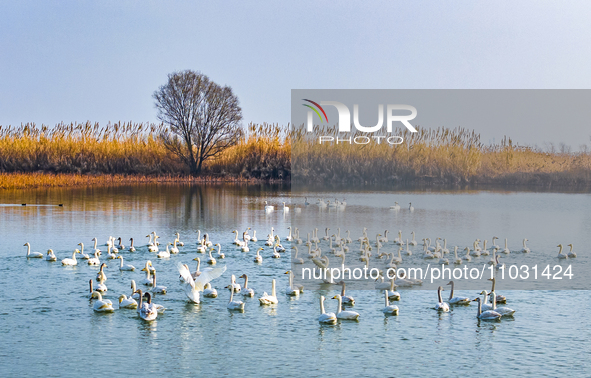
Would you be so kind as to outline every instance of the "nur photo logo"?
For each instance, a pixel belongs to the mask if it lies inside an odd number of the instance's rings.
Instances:
[[[334,106],[338,113],[338,133],[350,133],[352,124],[357,131],[364,133],[376,133],[382,131],[385,117],[386,133],[392,133],[394,122],[401,122],[409,131],[414,133],[418,131],[409,121],[417,117],[417,110],[414,106],[402,104],[387,104],[385,113],[383,104],[378,104],[378,120],[376,125],[372,126],[363,126],[359,120],[359,104],[353,104],[353,124],[351,121],[351,112],[348,106],[343,103],[335,101],[315,101],[308,99],[301,99],[307,103],[301,104],[308,109],[306,125],[307,132],[314,132],[314,114],[318,116],[320,123],[324,123],[328,124],[328,116],[323,106]],[[365,135],[345,138],[341,138],[327,135],[319,136],[319,143],[328,142],[363,144],[368,144],[372,139],[379,144],[381,140],[385,139],[390,144],[402,144],[403,138],[399,136],[387,136],[382,134],[369,136]],[[410,114],[398,114],[401,112],[410,112]]]

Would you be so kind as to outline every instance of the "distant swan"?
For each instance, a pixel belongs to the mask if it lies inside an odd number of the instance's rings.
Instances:
[[[569,248],[570,246],[570,252],[569,250],[568,257],[571,258],[576,258],[577,256],[578,255],[574,252],[573,251],[573,244],[568,244]]]
[[[523,253],[529,253],[530,251],[530,250],[526,245],[526,241],[527,241],[529,240],[525,238],[523,241],[523,249],[520,251]]]

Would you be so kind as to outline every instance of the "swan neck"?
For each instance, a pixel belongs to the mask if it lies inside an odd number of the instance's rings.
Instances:
[[[272,281],[272,296],[275,297],[276,297],[276,283],[274,278]]]
[[[449,299],[450,301],[453,297],[454,291],[454,283],[455,282],[451,281],[451,289]]]
[[[324,304],[324,297],[321,296],[320,299],[320,308],[321,314],[324,314],[325,313]]]

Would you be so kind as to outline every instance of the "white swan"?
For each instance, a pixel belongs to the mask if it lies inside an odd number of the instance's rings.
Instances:
[[[397,211],[400,210],[400,204],[399,206],[398,202],[394,202],[396,203],[392,206],[390,206],[390,209],[393,210]]]
[[[113,253],[111,253],[112,249],[112,246],[110,245],[107,246],[108,249],[107,254],[107,258],[110,259],[115,259],[117,258],[117,254]]]
[[[253,230],[253,234],[250,240],[250,241],[254,243],[258,242],[258,238],[256,236],[256,230]]]
[[[387,315],[398,315],[399,311],[399,310],[398,306],[394,305],[390,305],[388,295],[388,290],[384,290],[385,294],[385,306],[382,310],[383,313]]]
[[[167,291],[167,287],[165,286],[160,286],[156,284],[156,270],[155,272],[154,270],[152,280],[153,278],[152,288],[150,291],[151,293],[156,294],[166,294]]]
[[[528,240],[526,237],[523,241],[523,249],[520,251],[523,253],[529,253],[530,251],[530,250],[526,245],[526,241],[528,241]]]
[[[151,277],[151,270],[150,268],[152,264],[150,260],[149,259],[146,263],[144,268],[140,270],[146,272],[146,276],[144,280],[141,283],[144,285],[148,286],[152,286],[153,285],[153,281]]]
[[[414,206],[413,208],[412,203],[409,203],[409,211],[412,212],[414,211]]]
[[[298,258],[298,249],[296,245],[292,246],[292,249],[295,250],[295,253],[293,257],[292,258],[292,263],[295,264],[304,264],[304,260],[302,258]]]
[[[467,246],[465,249],[466,253],[467,254],[462,257],[462,260],[464,260],[468,262],[470,262],[471,261],[470,250]]]
[[[43,258],[43,254],[39,252],[31,252],[31,248],[29,243],[28,242],[23,245],[27,247],[27,253],[26,257],[29,258]]]
[[[337,322],[337,318],[335,314],[333,313],[326,313],[324,307],[324,302],[325,298],[324,296],[320,296],[320,311],[321,313],[318,319],[320,323],[330,324],[334,324]]]
[[[101,264],[99,257],[100,257],[101,253],[102,252],[98,251],[94,253],[94,257],[87,260],[87,264],[89,265],[98,266]]]
[[[239,301],[234,301],[234,292],[232,289],[229,301],[227,305],[227,308],[232,311],[244,311],[244,302],[237,300]]]
[[[219,259],[223,259],[225,258],[225,254],[221,252],[221,245],[219,243],[215,243],[217,244],[213,245],[218,247],[217,256]]]
[[[240,292],[242,288],[241,288],[240,284],[237,283],[234,275],[231,275],[231,284],[225,287],[226,288],[234,292]]]
[[[254,258],[254,262],[257,263],[262,263],[263,259],[261,255],[260,254],[261,251],[265,249],[261,247],[257,250],[256,255]]]
[[[209,282],[205,284],[203,292],[203,296],[209,298],[216,298],[218,295],[218,293],[216,289],[211,287],[211,285]]]
[[[177,267],[180,274],[183,279],[181,282],[185,293],[191,302],[196,303],[200,303],[200,297],[199,292],[204,290],[206,284],[222,275],[226,271],[226,266],[214,268],[210,270],[205,270],[194,280],[189,270],[185,265],[178,263]]]
[[[515,312],[516,311],[508,307],[497,307],[496,304],[496,296],[494,292],[495,291],[491,292],[492,302],[492,311],[499,313],[502,316],[508,317],[512,317],[514,314]]]
[[[481,249],[478,244],[479,242],[478,238],[473,244],[473,249],[470,253],[471,256],[478,257],[481,255],[480,251]]]
[[[87,260],[91,257],[89,255],[84,253],[84,245],[82,242],[77,244],[81,247],[80,250],[80,258],[86,260]]]
[[[207,258],[207,263],[211,265],[215,265],[217,263],[216,259],[212,256],[212,253],[213,249],[210,249],[208,253],[209,255],[208,260]]]
[[[96,312],[114,312],[114,309],[110,300],[103,300],[101,293],[94,291],[92,296],[96,298],[96,300],[93,306],[93,310]]]
[[[176,234],[176,238],[175,240],[179,246],[184,246],[184,242],[180,241],[180,235],[177,231]]]
[[[480,251],[481,256],[486,256],[490,255],[490,253],[487,248],[487,240],[484,240],[482,249]]]
[[[242,295],[246,297],[254,297],[255,293],[253,289],[252,288],[248,288],[248,277],[246,274],[242,274],[239,278],[243,278],[245,282],[244,281],[244,285],[241,290]]]
[[[179,252],[179,250],[177,246],[178,239],[175,239],[172,245],[174,246],[170,247],[169,252],[172,254],[178,254]]]
[[[157,257],[160,258],[170,258],[171,254],[169,250],[169,245],[170,247],[171,243],[168,243],[166,246],[166,251],[161,251],[157,253]]]
[[[344,281],[341,281],[338,283],[342,285],[341,293],[341,297],[343,305],[355,306],[355,300],[353,297],[349,296],[346,295],[346,285]]]
[[[482,310],[489,311],[487,310],[492,310],[492,304],[489,304],[488,301],[488,293],[485,289],[478,294],[483,295],[483,301],[481,304],[481,305]]]
[[[471,301],[470,299],[471,298],[458,296],[459,297],[454,297],[454,281],[450,281],[447,285],[451,285],[451,290],[450,295],[448,301],[449,304],[454,305],[470,305]]]
[[[458,249],[458,246],[454,246],[454,255],[455,259],[454,260],[454,264],[459,265],[463,264],[462,263],[462,259],[459,258],[457,253]]]
[[[268,205],[268,203],[269,202],[265,201],[265,205],[264,210],[267,212],[272,212],[274,210],[274,206]]]
[[[137,291],[136,284],[137,283],[133,280],[131,280],[131,286],[132,292],[130,296],[130,297],[137,300],[138,298],[139,300],[139,293],[135,292]]]
[[[570,252],[569,250],[568,257],[571,258],[576,258],[577,256],[578,255],[574,252],[573,251],[573,245],[572,243],[567,245],[570,247]]]
[[[561,259],[568,259],[568,255],[564,253],[563,255],[563,248],[562,244],[560,244],[556,247],[559,247],[558,258]]]
[[[47,254],[45,260],[48,261],[57,261],[57,257],[54,254],[52,249],[48,249],[50,250],[47,250]]]
[[[449,306],[447,303],[443,302],[441,293],[443,290],[444,292],[443,287],[439,286],[437,291],[438,295],[438,302],[435,307],[436,310],[439,311],[445,312],[449,312]]]
[[[300,292],[300,289],[294,286],[293,281],[293,273],[290,271],[288,271],[284,273],[287,274],[289,274],[289,286],[286,287],[285,291],[286,295],[293,296],[299,296]]]
[[[120,271],[134,271],[135,269],[136,268],[132,265],[128,264],[124,264],[123,256],[119,255],[117,258],[121,260],[120,263]]]
[[[277,304],[278,302],[276,295],[276,282],[274,278],[272,281],[271,295],[269,295],[265,292],[264,292],[262,297],[259,298],[260,305],[270,305]]]
[[[152,241],[154,235],[152,234],[148,234],[150,235],[145,236],[150,238],[148,245],[148,251],[151,252],[155,253],[159,251],[159,249],[156,243],[156,239],[154,237],[154,241]]]
[[[278,253],[277,249],[277,245],[276,244],[273,248],[273,251],[272,258],[279,258],[282,256]]]
[[[336,294],[332,299],[336,299],[338,302],[337,312],[336,315],[337,319],[348,320],[358,320],[360,314],[354,311],[346,310],[348,311],[342,311],[342,299],[341,295]]]
[[[120,309],[124,308],[129,309],[137,309],[138,305],[138,304],[135,299],[132,298],[132,296],[128,297],[126,295],[122,294],[119,297],[119,307]]]
[[[130,244],[131,242],[129,250],[131,252],[135,252],[136,250],[134,246],[134,239],[132,238],[130,238]]]
[[[61,264],[65,266],[75,266],[77,265],[76,254],[81,252],[77,249],[73,252],[72,257],[73,258],[66,258],[61,261]]]
[[[509,248],[508,247],[508,241],[506,237],[505,239],[505,246],[502,252],[506,254],[510,254],[511,252]]]
[[[411,232],[412,236],[412,239],[409,244],[413,246],[417,246],[418,243],[417,242],[415,239],[415,232],[413,231]]]
[[[496,303],[506,303],[507,299],[505,296],[498,294],[496,294],[495,297]],[[492,282],[491,293],[495,292],[496,279],[494,277],[487,279]]]
[[[494,311],[490,310],[482,311],[482,306],[480,296],[472,300],[478,302],[477,315],[477,317],[482,320],[495,320],[500,319],[502,315]]]
[[[285,205],[287,204],[285,202],[281,203],[283,204],[283,211],[284,213],[288,213],[289,211],[289,207]]]
[[[96,237],[91,240],[92,241],[94,242],[93,253],[100,252],[101,252],[101,250],[97,248],[97,245],[98,241]]]

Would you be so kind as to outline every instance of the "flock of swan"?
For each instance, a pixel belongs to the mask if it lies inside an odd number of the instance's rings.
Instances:
[[[294,253],[291,260],[293,267],[309,264],[315,269],[329,271],[330,259],[339,259],[343,267],[347,259],[378,268],[379,275],[374,289],[384,292],[384,307],[380,310],[387,315],[398,315],[400,309],[390,301],[399,301],[401,296],[396,287],[410,287],[423,284],[420,279],[405,277],[391,277],[387,282],[384,278],[384,270],[394,270],[411,256],[437,260],[438,264],[464,264],[483,256],[492,256],[487,263],[499,269],[504,265],[499,260],[500,254],[521,253],[531,252],[526,243],[529,239],[523,239],[523,247],[517,251],[510,251],[506,238],[504,248],[496,244],[498,237],[494,236],[490,251],[487,240],[475,239],[471,245],[464,248],[465,254],[458,256],[458,246],[454,246],[451,262],[447,255],[452,255],[445,239],[437,237],[433,246],[430,238],[422,238],[422,252],[410,249],[419,245],[414,231],[410,233],[411,238],[403,238],[401,229],[393,240],[388,239],[389,230],[376,234],[375,239],[369,237],[367,228],[362,228],[362,235],[354,241],[350,236],[350,230],[345,231],[346,236],[341,236],[341,230],[331,234],[328,227],[320,238],[316,227],[306,234],[306,239],[302,240],[299,229],[290,227],[284,241],[290,243]],[[226,266],[218,266],[217,262],[226,258],[220,243],[209,241],[209,235],[198,230],[196,256],[192,259],[197,265],[193,272],[186,263],[177,262],[180,286],[189,302],[199,304],[202,297],[216,298],[218,293],[211,283],[226,271]],[[151,260],[147,259],[141,271],[145,273],[145,278],[138,283],[146,287],[138,290],[135,280],[130,281],[131,292],[129,296],[122,294],[118,295],[119,309],[136,309],[139,317],[147,322],[156,319],[166,308],[153,302],[155,296],[166,295],[168,288],[157,283],[157,273]],[[515,311],[508,307],[496,307],[500,303],[507,303],[507,298],[495,292],[495,278],[491,278],[492,283],[491,292],[481,291],[482,298],[471,298],[454,295],[455,281],[449,281],[450,295],[445,301],[442,295],[444,289],[441,285],[437,291],[437,300],[432,309],[447,313],[452,306],[470,306],[472,302],[477,302],[477,318],[484,320],[496,320],[514,315]],[[103,297],[108,290],[106,283],[105,262],[101,260],[103,252],[98,246],[98,239],[92,238],[93,248],[85,254],[84,243],[78,243],[79,249],[74,250],[71,257],[62,258],[61,264],[65,266],[75,266],[81,261],[91,266],[98,266],[99,270],[94,280],[89,280],[89,299],[93,301],[94,312],[115,312],[112,301]],[[159,237],[155,231],[146,235],[147,244],[137,249],[131,237],[129,246],[124,246],[122,238],[109,237],[105,244],[107,260],[119,260],[119,271],[132,273],[137,268],[124,262],[123,252],[152,252],[157,259],[168,259],[179,253],[179,247],[184,247],[179,234],[163,248],[158,241]],[[267,246],[271,258],[281,258],[286,249],[281,243],[281,239],[273,227],[265,239],[259,240],[250,227],[241,233],[237,230],[231,231],[235,238],[232,242],[237,254],[253,252],[253,264],[263,264]],[[332,297],[336,302],[336,312],[327,312],[325,308],[325,297],[320,295],[320,323],[334,324],[338,320],[358,320],[361,314],[351,309],[355,304],[355,299],[346,294],[346,284],[343,280],[335,282],[330,276],[324,278],[324,284],[341,285],[341,293]],[[256,297],[255,290],[248,286],[249,278],[245,273],[237,277],[244,280],[244,286],[240,285],[232,273],[228,285],[223,287],[231,292],[227,308],[232,311],[244,311],[246,304],[238,298]],[[276,278],[270,281],[271,294],[264,292],[258,299],[260,306],[277,305]],[[304,291],[304,287],[294,282],[294,271],[285,272],[288,277],[288,284],[284,290],[286,296],[300,296]],[[31,246],[27,241],[27,259],[43,258],[47,261],[55,263],[58,259],[51,248],[45,254],[31,251]],[[317,205],[321,207],[346,207],[346,201],[326,201],[319,199]],[[577,257],[570,243],[570,253],[563,253],[563,247],[560,243],[558,258],[563,259]],[[384,252],[388,245],[395,245],[396,252]],[[300,255],[298,247],[307,247],[307,253]],[[205,254],[203,260],[209,267],[201,268],[201,254]],[[274,207],[265,203],[265,211],[274,211]],[[284,211],[290,211],[288,207],[283,203]],[[414,210],[411,203],[408,210]],[[358,247],[358,254],[352,251]],[[230,251],[230,257],[236,254]],[[305,206],[309,205],[306,197]]]
[[[191,271],[187,264],[177,263],[180,286],[189,302],[200,304],[201,297],[216,298],[219,293],[210,283],[226,272],[226,266],[217,266],[217,260],[226,258],[219,243],[214,244],[209,240],[209,236],[198,231],[197,256],[192,259],[198,263],[195,271]],[[141,271],[145,273],[145,278],[139,282],[145,289],[138,289],[134,280],[130,283],[131,292],[129,296],[122,294],[118,295],[119,309],[136,309],[139,317],[147,322],[156,319],[166,308],[153,302],[155,296],[166,295],[168,288],[157,284],[157,273],[151,261],[147,259]],[[84,253],[84,243],[79,243],[80,249],[75,249],[71,257],[63,258],[60,263],[65,266],[75,266],[81,261],[100,267],[94,280],[89,280],[89,299],[94,301],[93,310],[99,313],[116,311],[110,300],[103,297],[108,290],[106,285],[107,277],[104,269],[107,263],[101,261],[102,251],[98,247],[96,237],[90,254]],[[492,320],[513,315],[515,311],[507,307],[497,307],[497,303],[506,303],[506,297],[495,293],[495,281],[493,277],[491,292],[482,291],[483,298],[454,297],[454,282],[450,280],[451,290],[448,300],[442,298],[443,287],[439,287],[437,292],[438,300],[433,308],[438,311],[448,312],[451,306],[468,306],[474,301],[478,302],[477,317],[484,320]],[[341,286],[341,293],[332,297],[336,302],[336,312],[325,312],[325,296],[320,296],[320,323],[334,324],[338,320],[359,320],[360,314],[349,309],[355,305],[355,299],[347,294],[344,280],[334,283]],[[309,250],[307,259],[321,268],[328,268],[329,257],[321,252],[321,240],[317,235],[318,228],[314,229],[306,242],[299,239],[299,230],[289,227],[289,234],[284,240],[291,243],[295,253],[292,259],[292,264],[304,264],[305,260],[297,256],[297,244],[305,244]],[[383,275],[374,288],[384,292],[385,305],[381,310],[385,315],[399,315],[399,308],[389,302],[400,300],[401,295],[395,288],[422,284],[420,280],[405,278],[393,278],[388,282],[384,282]],[[236,297],[255,297],[255,290],[248,286],[248,276],[243,274],[237,278],[245,279],[242,287],[236,280],[235,275],[230,275],[230,284],[224,287],[230,291],[230,299],[226,307],[232,311],[244,311],[245,303]],[[121,238],[110,237],[105,245],[108,259],[120,261],[119,268],[122,272],[137,270],[134,266],[124,263],[124,259],[120,252],[127,251],[132,253],[137,251],[131,238],[129,247],[124,246]],[[150,241],[141,249],[155,254],[157,258],[166,259],[179,252],[178,246],[185,246],[177,232],[174,241],[166,244],[166,250],[161,252],[156,231],[146,236]],[[358,240],[362,259],[368,265],[374,246],[378,252],[388,241],[386,232],[377,235],[375,244],[370,243],[367,233],[367,229],[363,229],[363,234]],[[334,255],[349,253],[353,243],[347,230],[347,237],[339,238],[340,233],[328,235],[328,227],[322,242],[334,247],[327,250]],[[233,244],[238,252],[250,252],[249,245],[259,243],[255,230],[251,236],[249,227],[239,239],[237,230],[233,231],[234,237]],[[272,227],[264,242],[265,246],[272,247],[272,258],[280,258],[285,249],[281,244],[281,239]],[[439,256],[440,261],[447,252],[445,240],[442,246],[437,237],[435,247],[430,247],[430,238],[423,240],[423,254],[430,256]],[[294,283],[294,273],[287,270],[288,284],[284,291],[286,296],[300,296],[304,291],[304,286]],[[260,305],[277,305],[276,279],[271,279],[271,294],[264,292],[258,299]],[[31,251],[30,243],[25,243],[28,258],[44,258],[51,262],[58,260],[51,248],[45,255]],[[256,265],[263,263],[262,251],[266,248],[257,246],[253,261]],[[486,241],[480,249],[478,238],[469,254],[479,253],[482,257],[486,248]],[[393,244],[410,246],[417,244],[413,234],[413,241],[402,242],[400,232]],[[198,254],[207,252],[205,260],[209,267],[201,269],[201,259]],[[386,266],[393,267],[392,262],[402,263],[401,259],[391,258]],[[379,261],[385,254],[377,254],[374,260]],[[217,254],[213,255],[217,246]]]

